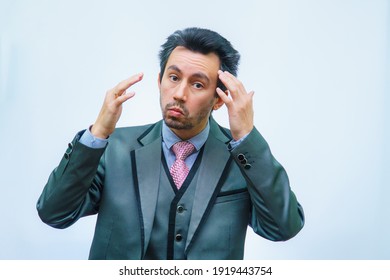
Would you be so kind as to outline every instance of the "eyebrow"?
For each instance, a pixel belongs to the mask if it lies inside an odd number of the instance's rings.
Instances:
[[[208,76],[201,72],[197,72],[191,75],[191,77],[193,77],[201,79],[206,80],[207,83],[210,83],[210,80]],[[172,65],[167,68],[168,70],[172,70],[178,72],[178,73],[182,73],[181,69],[177,66],[176,65]]]

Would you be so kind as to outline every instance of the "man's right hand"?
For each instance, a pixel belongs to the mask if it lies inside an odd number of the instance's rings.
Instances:
[[[108,138],[112,134],[121,115],[122,111],[122,104],[134,96],[136,93],[132,92],[127,93],[126,90],[143,79],[143,73],[139,73],[121,82],[113,88],[111,90],[107,91],[102,108],[94,124],[91,129],[91,133],[96,137],[104,139]]]

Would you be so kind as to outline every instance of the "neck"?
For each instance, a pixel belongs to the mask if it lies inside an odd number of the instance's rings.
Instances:
[[[189,129],[191,130],[185,129],[178,129],[170,128],[174,134],[175,133],[180,139],[185,140],[187,140],[192,138],[197,135],[205,128],[207,123],[206,123],[200,127],[197,127],[197,129]]]

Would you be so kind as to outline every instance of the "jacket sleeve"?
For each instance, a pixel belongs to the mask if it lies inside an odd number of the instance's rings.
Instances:
[[[273,156],[267,143],[255,127],[243,142],[231,151],[234,159],[246,180],[248,185],[248,189],[252,203],[252,208],[250,220],[250,225],[256,233],[270,240],[277,241],[282,241],[290,239],[298,233],[302,228],[304,224],[304,214],[302,206],[298,202],[295,195],[290,188],[289,181],[287,174],[283,167],[279,164]]]
[[[101,159],[105,149],[96,149],[90,148],[78,142],[83,132],[79,132],[69,145],[59,165],[50,175],[48,181],[41,194],[36,205],[38,213],[42,221],[51,226],[57,228],[64,228],[68,227],[74,223],[81,217],[97,213],[103,185],[104,165]]]

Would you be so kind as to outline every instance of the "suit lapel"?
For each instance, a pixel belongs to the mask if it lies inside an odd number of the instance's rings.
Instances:
[[[136,170],[137,172],[139,199],[139,206],[142,214],[143,230],[144,228],[143,239],[143,254],[145,254],[150,238],[153,225],[157,202],[159,186],[161,163],[161,154],[162,150],[161,145],[161,122],[159,122],[143,134],[138,140],[143,146],[135,151]]]
[[[199,174],[195,194],[193,200],[193,205],[186,245],[186,251],[187,251],[198,229],[206,218],[208,214],[208,210],[213,203],[219,191],[220,183],[219,185],[220,180],[224,177],[223,174],[226,167],[230,162],[230,155],[226,143],[231,140],[225,135],[224,135],[214,120],[210,117],[210,131],[209,136],[205,144],[202,162],[199,168]]]

